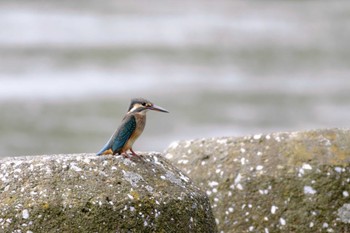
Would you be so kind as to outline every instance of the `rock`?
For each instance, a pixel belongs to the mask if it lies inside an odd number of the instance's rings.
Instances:
[[[190,177],[204,191],[209,195],[219,232],[350,232],[350,130],[329,129],[304,132],[284,133],[275,133],[267,135],[257,135],[240,138],[219,138],[185,141],[174,143],[168,148],[166,156],[170,160]]]
[[[120,156],[97,156],[93,154],[63,155],[55,155],[7,158],[0,160],[0,232],[46,232],[153,232],[216,232],[216,227],[207,196],[196,187],[188,177],[184,175],[159,154],[155,153],[150,153],[142,160],[138,158],[126,159]]]

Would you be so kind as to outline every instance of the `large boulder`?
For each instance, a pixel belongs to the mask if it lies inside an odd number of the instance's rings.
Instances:
[[[184,141],[173,143],[167,151],[166,157],[172,161],[209,195],[216,220],[220,232],[333,232],[350,232],[350,130],[329,129],[304,132],[284,133],[276,133],[265,135],[257,135],[239,138],[218,138]]]
[[[216,227],[207,195],[194,186],[190,179],[173,166],[158,153],[144,154],[144,159],[134,158],[130,159],[119,156],[97,156],[93,154],[63,155],[55,155],[7,158],[0,160],[0,232],[24,232],[29,233],[46,232],[144,232],[216,232]]]

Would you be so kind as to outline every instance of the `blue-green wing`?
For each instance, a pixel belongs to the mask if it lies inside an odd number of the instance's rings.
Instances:
[[[136,128],[136,120],[134,116],[132,115],[128,116],[123,120],[123,121],[116,134],[112,144],[112,148],[113,152],[120,150],[126,143]]]
[[[113,154],[118,152],[126,143],[136,128],[136,120],[134,116],[133,115],[129,115],[124,118],[119,128],[118,129],[112,136],[106,144],[97,154],[97,155],[101,155],[107,150],[111,149],[113,152]]]

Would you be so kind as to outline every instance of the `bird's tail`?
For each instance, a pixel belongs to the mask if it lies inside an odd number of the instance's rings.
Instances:
[[[106,144],[100,151],[95,154],[98,156],[100,156],[106,154],[113,154],[113,152],[109,144],[110,143],[106,143]]]

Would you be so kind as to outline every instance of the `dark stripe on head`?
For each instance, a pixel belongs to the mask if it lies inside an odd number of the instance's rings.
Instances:
[[[133,107],[136,103],[137,105],[137,103],[142,105],[144,103],[152,103],[148,100],[143,98],[133,98],[131,101],[128,111],[130,111]],[[136,111],[139,112],[145,109],[141,109]]]

